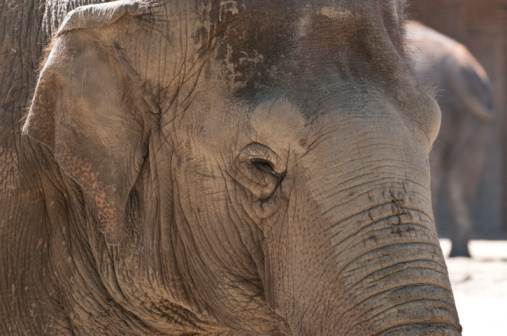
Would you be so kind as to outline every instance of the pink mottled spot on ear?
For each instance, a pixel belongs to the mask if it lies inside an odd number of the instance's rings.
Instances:
[[[54,138],[54,114],[51,108],[55,103],[55,99],[53,95],[44,94],[44,91],[52,89],[52,85],[47,85],[43,82],[40,84],[42,93],[38,92],[35,97],[23,128],[23,132],[32,138],[44,144],[52,149],[55,143]]]
[[[100,231],[105,234],[107,242],[111,244],[116,244],[120,243],[123,238],[124,234],[124,226],[123,222],[119,220],[118,216],[119,212],[116,208],[114,202],[107,200],[107,197],[104,191],[98,191],[94,199],[96,209],[96,213]]]
[[[116,194],[107,195],[104,181],[102,181],[103,177],[93,163],[88,161],[80,151],[75,149],[80,147],[71,145],[72,140],[57,142],[63,144],[55,149],[55,157],[60,163],[65,172],[75,180],[80,185],[91,204],[100,231],[105,234],[106,242],[115,245],[121,242],[125,234],[125,225],[119,216],[124,213],[121,209],[122,205],[114,200]]]

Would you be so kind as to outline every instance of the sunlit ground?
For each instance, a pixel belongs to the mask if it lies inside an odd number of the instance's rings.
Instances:
[[[463,329],[463,336],[507,336],[507,241],[497,241],[473,240],[469,246],[473,258],[450,258],[446,259],[460,319]],[[440,239],[444,255],[448,255],[450,250],[450,243],[448,239]]]

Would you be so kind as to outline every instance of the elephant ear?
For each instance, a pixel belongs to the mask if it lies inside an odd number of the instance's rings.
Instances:
[[[141,114],[135,110],[129,82],[121,63],[117,58],[113,47],[102,37],[109,26],[124,16],[144,13],[146,9],[139,9],[135,3],[121,1],[102,5],[86,6],[69,13],[59,31],[57,40],[41,72],[35,91],[31,107],[23,129],[24,133],[52,149],[55,159],[66,174],[79,184],[91,205],[100,230],[109,244],[119,244],[125,235],[125,208],[129,193],[138,176],[144,159],[142,142],[144,126]]]

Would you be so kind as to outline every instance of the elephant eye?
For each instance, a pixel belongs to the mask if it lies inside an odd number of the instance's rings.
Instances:
[[[256,158],[251,160],[251,163],[255,168],[264,173],[271,174],[277,176],[278,174],[274,169],[273,163],[269,162],[268,160],[260,159]]]
[[[280,182],[284,179],[285,169],[282,165],[282,162],[277,154],[268,147],[258,143],[251,143],[242,149],[235,162],[235,172],[232,177],[244,187],[249,190],[256,197],[261,200],[265,200],[272,196]]]

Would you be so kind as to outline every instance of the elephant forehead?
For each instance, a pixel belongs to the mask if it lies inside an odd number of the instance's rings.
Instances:
[[[288,101],[283,99],[275,99],[259,104],[253,112],[251,122],[253,130],[259,138],[266,142],[276,150],[280,147],[279,151],[289,148],[295,149],[299,148],[300,139],[304,137],[305,125],[305,119],[300,110]]]
[[[197,5],[195,29],[192,33],[192,38],[199,52],[206,53],[215,50],[216,60],[225,64],[224,74],[236,82],[244,83],[253,77],[275,81],[286,79],[299,68],[306,68],[317,62],[341,67],[345,69],[360,61],[371,62],[371,57],[382,58],[384,62],[399,62],[396,56],[385,50],[394,43],[399,52],[402,52],[400,31],[397,19],[400,9],[392,4],[398,1],[328,1],[324,0],[308,2],[296,1],[239,1],[201,2]]]

